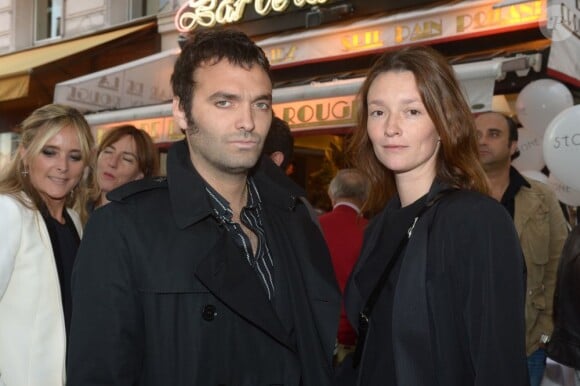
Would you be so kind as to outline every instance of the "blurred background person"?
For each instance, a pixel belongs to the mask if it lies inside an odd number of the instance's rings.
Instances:
[[[93,188],[91,195],[91,203],[89,209],[91,211],[109,202],[106,196],[109,192],[128,182],[157,175],[159,171],[158,154],[152,139],[146,132],[131,125],[122,125],[111,129],[105,133],[97,149],[96,167],[92,178]]]
[[[66,344],[69,331],[71,311],[70,277],[81,235],[81,222],[76,212],[71,209],[86,197],[87,187],[82,178],[85,168],[89,166],[93,140],[90,128],[81,113],[72,108],[60,105],[47,105],[34,111],[21,125],[21,142],[8,167],[0,178],[0,233],[2,240],[0,251],[0,385],[64,386]]]
[[[333,207],[332,211],[319,216],[319,221],[331,256],[335,274],[342,294],[348,278],[354,265],[358,259],[363,240],[364,230],[368,222],[361,213],[361,208],[366,200],[368,193],[368,183],[365,176],[356,169],[343,169],[338,171],[336,175],[331,181],[328,188],[328,194]],[[337,345],[335,357],[335,364],[340,365],[346,356],[354,351],[356,340],[356,333],[348,320],[343,306],[342,306],[337,337]]]
[[[492,197],[501,203],[513,219],[523,251],[527,269],[526,324],[526,350],[531,386],[540,386],[546,364],[545,344],[549,341],[553,328],[553,299],[556,281],[558,262],[568,232],[566,222],[554,192],[546,184],[523,177],[511,163],[517,157],[518,129],[513,119],[499,112],[489,112],[478,115],[475,120],[478,136],[479,158],[488,178]]]
[[[275,116],[274,115],[268,134],[264,143],[263,153],[269,156],[276,165],[278,166],[288,175],[292,174],[292,162],[294,151],[294,140],[289,125],[283,120]]]
[[[560,259],[554,301],[554,330],[550,341],[547,346],[548,357],[563,366],[557,372],[560,378],[558,383],[550,383],[547,378],[552,379],[548,371],[542,385],[580,386],[580,264],[580,225],[577,225],[569,235],[563,248],[562,254]]]
[[[482,386],[487,385],[523,386],[528,384],[525,351],[524,303],[525,298],[524,263],[517,235],[509,215],[497,202],[489,197],[486,176],[478,161],[476,130],[472,115],[451,67],[443,56],[429,47],[415,46],[383,54],[371,68],[360,90],[359,124],[348,147],[355,166],[368,176],[371,184],[369,197],[362,209],[373,213],[378,210],[366,229],[362,251],[345,290],[345,305],[350,322],[358,325],[358,339],[353,361],[356,366],[360,357],[358,380],[359,386],[398,385]]]

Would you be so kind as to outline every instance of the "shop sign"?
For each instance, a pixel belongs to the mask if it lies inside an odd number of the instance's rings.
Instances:
[[[285,38],[282,43],[276,36],[256,42],[265,50],[273,66],[285,65],[346,57],[362,52],[406,45],[431,43],[438,41],[463,39],[467,36],[492,34],[507,29],[527,28],[545,23],[546,17],[546,0],[537,0],[501,8],[494,9],[493,5],[498,1],[481,0],[464,2],[452,5],[445,5],[432,8],[387,16],[379,19],[358,21],[346,26],[323,29],[298,35],[295,39]]]
[[[92,111],[113,110],[158,104],[171,100],[173,95],[170,84],[170,77],[173,70],[173,65],[178,53],[174,51],[157,54],[149,58],[137,60],[134,65],[122,65],[115,69],[103,70],[103,71],[57,84],[55,88],[54,99],[56,103],[63,103],[84,111]]]
[[[311,100],[274,104],[273,109],[276,115],[287,122],[293,131],[312,130],[316,129],[331,128],[352,127],[356,122],[356,99],[354,95],[346,96]]]
[[[300,8],[325,4],[328,0],[225,0],[221,1],[213,0],[189,0],[182,5],[177,12],[174,20],[176,28],[180,33],[189,32],[195,30],[198,26],[205,27],[211,27],[239,22],[243,19],[246,12],[246,7],[253,7],[254,12],[261,16],[267,16],[273,12],[281,13],[287,10],[290,5]]]

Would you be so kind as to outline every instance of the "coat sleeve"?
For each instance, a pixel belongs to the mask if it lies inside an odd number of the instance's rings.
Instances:
[[[2,235],[2,242],[0,248],[0,301],[3,296],[9,284],[15,265],[16,255],[19,249],[23,224],[22,214],[14,200],[6,196],[0,196],[0,235]]]
[[[456,290],[461,295],[458,313],[462,314],[467,344],[465,351],[469,355],[475,381],[474,386],[494,385],[499,386],[522,386],[528,384],[525,348],[525,263],[516,231],[512,221],[506,210],[496,202],[486,198],[471,203],[460,211],[451,216],[450,224],[460,224],[447,232],[449,240],[455,251],[456,281],[461,283]]]
[[[111,204],[93,213],[88,223],[78,253],[73,272],[72,283],[73,309],[69,342],[67,368],[67,386],[113,385],[135,385],[139,379],[144,345],[142,317],[133,282],[129,262],[130,252],[126,242],[126,232],[127,226],[123,221],[123,211]]]

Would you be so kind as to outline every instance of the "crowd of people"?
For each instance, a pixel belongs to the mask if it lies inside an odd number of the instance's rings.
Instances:
[[[547,356],[572,369],[580,369],[580,306],[575,295],[580,281],[580,235],[578,226],[570,235],[556,197],[545,185],[525,178],[510,164],[517,151],[517,125],[510,117],[492,112],[473,117],[449,62],[431,47],[415,46],[383,53],[371,67],[359,92],[358,123],[348,143],[350,168],[337,171],[327,190],[334,209],[318,217],[302,188],[290,179],[293,139],[288,124],[273,115],[271,67],[263,51],[244,33],[226,29],[199,31],[183,46],[171,78],[174,122],[186,135],[168,150],[166,177],[159,177],[159,162],[154,142],[145,132],[127,124],[109,129],[96,147],[87,120],[75,108],[54,104],[35,109],[21,124],[21,143],[0,177],[0,386],[193,385],[264,386],[485,385],[540,386]]]

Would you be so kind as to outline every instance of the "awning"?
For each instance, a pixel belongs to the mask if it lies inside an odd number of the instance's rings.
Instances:
[[[352,127],[356,121],[355,101],[356,95],[365,78],[357,78],[336,80],[328,82],[315,82],[305,85],[277,88],[273,90],[273,108],[276,115],[287,121],[293,132],[319,130],[333,128]],[[471,63],[457,64],[453,67],[473,112],[491,111],[495,80],[501,79],[509,72],[518,71],[539,71],[542,61],[541,53],[507,58],[499,58]],[[156,142],[169,142],[181,137],[181,131],[173,126],[171,103],[161,104],[94,113],[86,115],[87,120],[97,131],[97,138],[101,131],[120,123],[130,123],[149,132]],[[125,66],[122,70],[116,69],[107,70],[107,74],[120,74],[131,70]],[[172,57],[169,52],[165,55],[159,54],[158,58]],[[64,83],[71,85],[78,80],[72,80]],[[85,82],[96,80],[85,76]],[[155,61],[143,61],[150,64]]]
[[[113,110],[159,104],[172,99],[172,91],[170,85],[170,78],[173,71],[173,65],[179,53],[179,49],[169,50],[104,70],[56,84],[54,95],[54,102],[66,104],[74,107],[83,112],[106,110]]]
[[[0,56],[0,102],[24,97],[28,95],[30,77],[30,73],[36,68],[44,65],[114,40],[138,31],[151,27],[155,23],[148,23],[103,33],[49,45],[37,47],[27,50]]]

